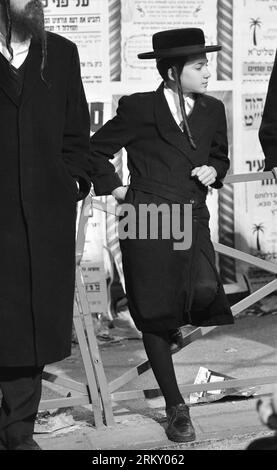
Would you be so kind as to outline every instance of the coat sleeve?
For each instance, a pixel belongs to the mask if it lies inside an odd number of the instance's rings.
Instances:
[[[215,183],[210,186],[216,189],[222,188],[223,184],[221,180],[223,180],[230,166],[230,161],[228,157],[228,149],[227,126],[225,108],[223,103],[219,102],[220,106],[218,115],[217,120],[217,126],[216,131],[213,138],[209,158],[209,165],[214,167],[217,172],[217,177]]]
[[[268,90],[261,125],[259,131],[259,137],[261,144],[265,157],[265,171],[271,170],[272,168],[277,167],[277,56],[276,54],[272,73],[270,78]]]
[[[95,195],[109,195],[115,189],[123,184],[120,177],[116,172],[113,163],[109,160],[112,160],[117,152],[130,143],[134,134],[131,113],[128,104],[129,97],[125,96],[119,100],[119,103],[116,116],[105,124],[102,128],[93,135],[90,140],[90,157],[92,172],[92,180],[94,187]]]
[[[70,75],[68,83],[66,112],[63,139],[62,155],[63,161],[70,175],[78,181],[79,185],[79,192],[77,198],[79,200],[85,198],[89,192],[91,185],[89,161],[89,146],[90,124],[90,119],[88,107],[83,87],[80,71],[80,62],[77,48],[74,44],[71,60],[71,63],[69,71]]]

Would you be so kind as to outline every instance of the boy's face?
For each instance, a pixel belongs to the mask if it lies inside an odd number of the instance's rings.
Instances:
[[[180,77],[181,84],[183,93],[199,93],[201,94],[206,93],[209,79],[211,75],[208,69],[208,61],[205,53],[197,55],[189,56],[187,61],[182,70]]]

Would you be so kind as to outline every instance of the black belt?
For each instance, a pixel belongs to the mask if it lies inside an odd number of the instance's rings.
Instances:
[[[164,183],[159,182],[148,178],[136,176],[131,176],[130,188],[157,195],[169,200],[183,204],[192,204],[194,207],[204,205],[206,200],[206,195],[201,195],[195,194],[191,195],[185,194],[173,187]]]

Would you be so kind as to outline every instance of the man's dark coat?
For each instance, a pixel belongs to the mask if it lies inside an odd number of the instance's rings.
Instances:
[[[207,189],[190,176],[192,168],[206,164],[216,167],[218,177],[214,187],[222,187],[221,179],[225,176],[229,166],[225,111],[222,102],[211,97],[199,95],[188,121],[197,147],[196,151],[191,148],[188,140],[174,120],[163,93],[163,84],[156,92],[138,93],[121,99],[116,116],[99,130],[91,139],[91,153],[94,189],[97,195],[109,194],[122,183],[110,160],[122,147],[126,148],[128,155],[128,166],[131,176],[130,186],[125,201],[132,204],[137,210],[140,204],[158,204],[167,203],[171,207],[172,203],[192,204],[193,212],[193,241],[191,249],[184,251],[173,251],[172,240],[126,240],[121,242],[126,287],[130,310],[138,328],[144,331],[153,331],[173,329],[187,322],[197,325],[208,325],[232,323],[233,318],[221,284],[218,278],[218,291],[214,300],[204,312],[192,312],[192,292],[197,274],[197,261],[200,249],[215,271],[214,251],[211,243],[208,224],[209,214],[205,204]]]
[[[87,155],[89,139],[89,115],[80,75],[79,57],[76,46],[68,40],[48,32],[48,58],[45,73],[46,85],[40,77],[41,49],[39,44],[32,41],[25,65],[25,74],[22,96],[18,97],[12,81],[7,60],[0,53],[0,178],[0,219],[1,223],[0,234],[1,257],[0,270],[0,366],[24,366],[41,365],[60,360],[70,354],[75,268],[75,234],[76,200],[85,197],[89,190]],[[81,190],[78,195],[75,178],[79,180]]]
[[[268,91],[261,124],[259,132],[259,136],[262,147],[264,152],[265,158],[265,171],[268,171],[277,166],[277,55],[276,55],[274,64],[272,72],[269,83]]]

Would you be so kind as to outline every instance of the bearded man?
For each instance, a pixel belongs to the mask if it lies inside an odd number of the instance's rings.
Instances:
[[[80,74],[80,63],[76,46],[66,39],[54,34],[45,32],[42,2],[37,0],[0,0],[0,179],[0,241],[1,251],[0,274],[0,387],[2,394],[2,403],[0,413],[0,449],[18,450],[40,449],[33,439],[34,424],[41,396],[42,372],[44,365],[61,360],[70,355],[75,275],[75,236],[76,202],[86,196],[90,189],[88,157],[90,120]]]

